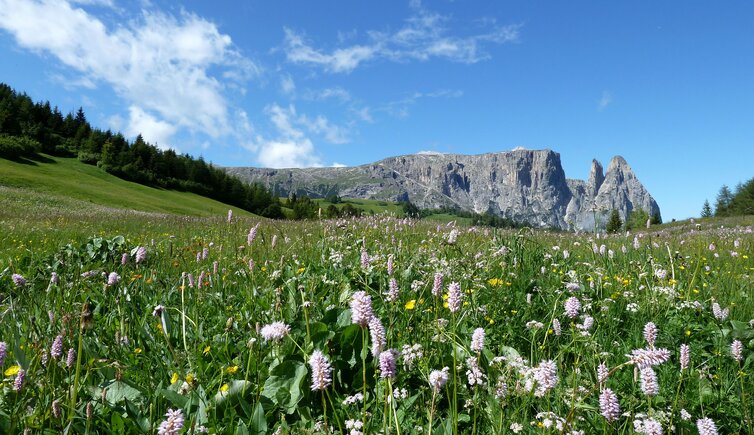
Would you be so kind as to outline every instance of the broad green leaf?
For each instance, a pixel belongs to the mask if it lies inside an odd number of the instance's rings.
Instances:
[[[267,430],[267,423],[265,417],[265,413],[263,408],[261,402],[258,402],[255,408],[251,422],[250,433],[254,435],[262,435],[266,434]]]
[[[262,394],[274,403],[282,408],[289,414],[295,412],[297,403],[303,398],[302,384],[308,371],[304,363],[299,361],[291,360],[286,360],[274,368],[265,383]]]

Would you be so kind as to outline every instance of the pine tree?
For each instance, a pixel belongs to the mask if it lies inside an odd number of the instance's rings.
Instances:
[[[730,207],[733,197],[733,195],[727,185],[723,185],[720,190],[717,196],[715,210],[715,216],[728,216],[730,213]]]
[[[623,224],[623,223],[620,217],[618,210],[614,209],[612,211],[606,227],[606,231],[610,233],[614,233],[619,232]]]
[[[701,217],[703,218],[707,218],[712,217],[712,212],[711,207],[709,201],[705,199],[705,200],[701,213]]]

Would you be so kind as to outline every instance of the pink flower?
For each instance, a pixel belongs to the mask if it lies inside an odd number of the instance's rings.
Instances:
[[[394,349],[390,349],[379,354],[379,358],[380,374],[381,378],[386,379],[391,378],[395,378],[397,373],[396,366],[396,358],[398,351]]]
[[[574,297],[570,297],[565,301],[564,305],[565,311],[565,315],[570,318],[573,319],[577,317],[581,308],[581,304],[578,298]]]
[[[680,347],[680,370],[682,371],[688,368],[688,367],[690,360],[690,346],[687,344],[682,344]]]
[[[607,421],[611,422],[617,420],[620,416],[620,408],[617,396],[611,389],[607,388],[601,392],[599,399],[601,414]]]
[[[158,429],[158,435],[177,435],[181,430],[184,424],[184,418],[181,409],[171,410],[173,409],[169,409],[165,415],[167,418],[160,425]]]
[[[370,335],[372,345],[371,350],[373,357],[378,358],[381,353],[383,348],[386,344],[385,330],[383,325],[379,318],[375,316],[373,316],[368,324]]]
[[[447,301],[449,310],[453,313],[457,312],[460,309],[462,301],[462,296],[460,284],[456,282],[452,282],[449,286],[448,291],[448,299]]]
[[[716,426],[713,420],[709,418],[704,418],[697,420],[696,424],[700,435],[717,435],[718,431]]]
[[[743,349],[742,342],[736,339],[732,342],[731,347],[731,353],[733,357],[736,361],[742,361],[742,351]]]
[[[429,378],[429,383],[434,392],[438,393],[447,382],[448,381],[449,369],[448,367],[445,367],[441,370],[434,370],[430,373]]]
[[[290,327],[282,322],[274,322],[261,328],[260,334],[264,339],[266,341],[279,341],[290,333]]]
[[[476,328],[473,333],[470,347],[472,351],[476,352],[480,352],[484,349],[485,332],[483,328]]]
[[[648,344],[650,348],[654,348],[654,346],[657,336],[658,330],[656,325],[652,322],[648,322],[645,326],[643,331],[644,337]]]
[[[325,355],[323,355],[321,351],[315,350],[311,356],[309,362],[311,369],[312,384],[310,389],[313,391],[320,391],[326,389],[331,384],[332,380],[331,373],[332,369],[330,363]]]
[[[358,324],[363,327],[367,326],[373,315],[371,297],[364,291],[359,291],[353,294],[350,304],[352,321],[353,324]]]

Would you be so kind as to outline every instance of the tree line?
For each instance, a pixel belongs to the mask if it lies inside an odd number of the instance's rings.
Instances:
[[[76,157],[82,162],[97,166],[114,175],[127,180],[150,186],[191,192],[223,202],[266,217],[277,218],[283,217],[279,199],[261,184],[248,184],[205,161],[202,157],[195,158],[187,154],[181,155],[170,149],[162,150],[146,142],[140,134],[134,141],[127,140],[122,134],[96,128],[89,123],[82,108],[75,113],[63,114],[58,107],[52,107],[48,101],[35,103],[26,93],[18,93],[6,84],[0,83],[0,156],[10,158],[28,157],[40,153],[63,157]]]
[[[754,214],[754,178],[753,178],[744,183],[739,183],[733,192],[726,184],[721,187],[716,198],[714,212],[708,200],[705,200],[701,213],[701,217],[710,217],[714,216],[719,217],[745,215],[750,215]]]

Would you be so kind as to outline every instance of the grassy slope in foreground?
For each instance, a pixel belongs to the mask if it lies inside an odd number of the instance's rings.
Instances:
[[[26,160],[22,162],[0,159],[0,186],[24,189],[56,197],[76,199],[108,207],[152,212],[199,216],[207,216],[227,213],[227,209],[233,209],[236,214],[249,215],[249,213],[214,200],[188,192],[183,192],[154,188],[123,180],[105,172],[96,167],[84,164],[75,159],[45,156],[37,161]]]

